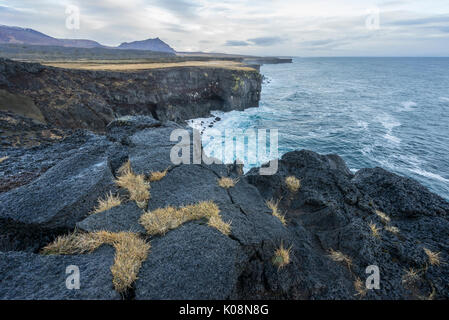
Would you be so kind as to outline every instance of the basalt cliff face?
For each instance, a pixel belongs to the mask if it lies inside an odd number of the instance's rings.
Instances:
[[[53,68],[40,65],[0,59],[0,110],[18,113],[23,116],[32,118],[58,128],[69,129],[83,128],[95,131],[104,131],[106,125],[115,118],[124,115],[150,115],[159,120],[180,121],[198,117],[208,116],[212,110],[230,111],[259,106],[262,79],[257,69],[240,70],[236,69],[207,67],[180,67],[128,72],[93,71]]]

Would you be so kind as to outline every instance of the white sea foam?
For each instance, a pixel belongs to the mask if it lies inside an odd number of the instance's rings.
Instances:
[[[409,170],[419,175],[427,177],[433,179],[441,181],[447,183],[449,182],[449,179],[447,179],[437,174],[430,172],[427,171],[420,168],[414,168]]]
[[[388,113],[385,113],[378,117],[378,120],[383,126],[386,130],[387,131],[385,135],[384,136],[385,139],[395,144],[399,144],[401,141],[401,139],[393,135],[393,129],[397,127],[401,126],[401,123],[396,119]]]
[[[401,103],[402,107],[402,111],[409,111],[413,110],[413,108],[417,106],[417,103],[412,101],[405,101]]]
[[[388,133],[384,135],[384,138],[387,140],[396,144],[400,144],[401,143],[401,139]]]

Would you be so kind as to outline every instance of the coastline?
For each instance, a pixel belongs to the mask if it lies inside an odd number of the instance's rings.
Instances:
[[[353,174],[339,155],[322,155],[306,150],[289,152],[280,159],[277,174],[262,177],[256,167],[245,175],[237,164],[173,164],[170,151],[178,144],[170,139],[173,130],[190,128],[148,111],[146,115],[117,117],[108,123],[103,119],[101,129],[96,132],[67,125],[58,129],[32,119],[4,112],[6,129],[20,131],[26,126],[33,132],[49,131],[47,140],[38,139],[33,147],[2,146],[0,158],[7,156],[0,164],[0,204],[0,261],[1,299],[245,299],[259,300],[270,299],[447,299],[449,292],[445,282],[449,273],[442,265],[449,260],[449,203],[415,181],[378,168],[363,169]],[[124,266],[129,265],[131,257],[120,251],[120,242],[106,242],[90,251],[80,248],[65,247],[84,237],[96,237],[99,231],[126,243],[139,243],[145,251],[136,268],[124,270],[135,276],[124,288],[115,285],[122,275],[113,272],[117,259],[125,259]],[[95,76],[96,80],[116,78],[127,82],[129,78],[120,73],[57,70],[28,64],[25,71],[49,81],[46,72],[62,73],[64,82],[70,76]],[[166,208],[180,212],[192,210],[219,210],[212,214],[169,223],[152,229],[145,222],[151,215],[164,214]],[[251,97],[251,81],[260,86],[261,75],[242,83],[234,78],[236,70],[228,71],[220,76],[228,94],[239,84],[242,100]],[[83,290],[68,290],[60,284],[65,265],[80,265]],[[381,270],[382,290],[365,290],[358,284],[366,274],[366,268],[375,265]],[[0,88],[14,88],[13,94],[36,94],[38,87],[3,86],[12,79],[3,77]],[[108,194],[120,198],[120,203],[101,211],[97,207]],[[204,98],[199,111],[193,107],[194,116],[209,113],[215,105]],[[20,80],[23,65],[5,63],[4,68]],[[143,188],[144,199],[137,199],[134,188]],[[414,267],[422,271],[417,279],[409,274]],[[125,173],[133,185],[118,183]],[[167,108],[175,115],[181,104]],[[125,96],[130,93],[117,86],[119,95]],[[193,154],[194,147],[190,142],[184,145]],[[54,246],[58,249],[49,253],[44,250]],[[64,101],[73,97],[68,95],[59,98]],[[219,182],[228,177],[227,185]],[[198,70],[186,69],[196,74]]]

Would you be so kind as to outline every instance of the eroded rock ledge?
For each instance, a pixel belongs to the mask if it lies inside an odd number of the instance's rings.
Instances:
[[[257,68],[244,70],[214,67],[180,67],[128,72],[96,71],[65,69],[43,66],[39,64],[17,62],[0,58],[0,111],[11,111],[58,128],[69,129],[85,128],[95,131],[103,131],[106,125],[116,117],[135,114],[150,115],[159,120],[179,121],[206,116],[213,110],[230,111],[259,106],[261,87],[261,76]]]
[[[121,297],[113,289],[110,269],[115,256],[111,247],[103,246],[91,254],[68,256],[42,255],[40,249],[59,235],[71,233],[75,228],[81,231],[133,232],[152,244],[147,258],[142,264],[136,281],[123,297],[135,299],[439,299],[449,298],[449,271],[444,264],[449,262],[449,203],[413,180],[396,175],[379,168],[361,170],[355,174],[351,173],[342,159],[336,155],[321,155],[305,150],[287,153],[280,161],[278,174],[271,176],[260,176],[256,169],[241,177],[235,166],[217,165],[171,165],[170,150],[174,143],[169,140],[170,131],[180,126],[174,123],[162,123],[150,117],[128,117],[109,124],[107,135],[101,136],[84,131],[51,145],[15,151],[0,166],[1,170],[14,165],[39,167],[44,162],[49,168],[35,180],[0,195],[0,299],[115,299]],[[171,206],[176,208],[202,201],[215,201],[224,221],[232,221],[229,236],[211,227],[203,220],[188,222],[161,236],[148,236],[138,221],[143,212]],[[137,175],[168,169],[163,179],[150,183],[151,198],[143,209],[127,199],[127,193],[114,183],[119,167],[128,160]],[[95,199],[110,192],[121,195],[123,203],[107,211],[90,215],[96,204]],[[80,290],[67,290],[64,286],[66,265],[79,265],[82,281]],[[380,270],[380,290],[365,290],[358,285],[367,278],[365,268],[376,264]],[[291,249],[288,262],[282,269],[275,265],[274,252],[281,246]],[[270,199],[279,200],[278,210],[285,215],[286,225],[272,214],[265,202]],[[225,190],[217,184],[220,177],[239,178],[234,187]],[[292,175],[302,182],[298,192],[290,191],[284,179]]]

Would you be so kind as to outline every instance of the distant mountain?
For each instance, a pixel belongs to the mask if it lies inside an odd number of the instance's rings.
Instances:
[[[154,38],[156,39],[149,39],[140,41],[128,42],[123,43],[117,48],[121,49],[125,49],[146,50],[170,53],[175,53],[176,51],[167,44],[158,38]]]
[[[91,40],[77,39],[59,39],[51,37],[42,33],[29,28],[13,27],[8,26],[0,25],[0,44],[21,44],[34,45],[55,46],[70,47],[89,48],[104,47],[99,43]]]
[[[54,38],[33,29],[0,25],[0,44],[24,44],[29,45],[54,46],[84,48],[114,48],[112,47],[106,47],[95,41],[80,39],[60,39]],[[122,44],[115,48],[124,49],[143,50],[176,54],[174,49],[158,38],[153,39],[149,39],[141,41],[136,41]]]

